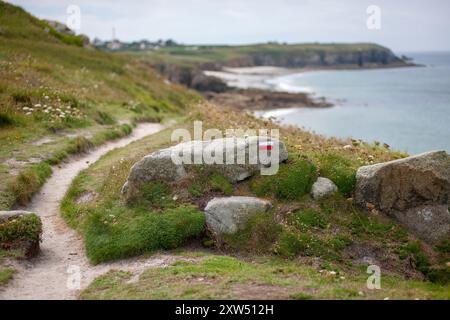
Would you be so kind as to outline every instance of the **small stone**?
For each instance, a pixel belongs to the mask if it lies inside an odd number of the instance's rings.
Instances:
[[[209,229],[218,235],[223,234],[232,234],[238,231],[250,217],[256,214],[267,212],[271,207],[271,202],[253,197],[234,196],[236,197],[214,198],[209,202],[205,208],[206,223]]]
[[[337,187],[331,180],[327,178],[319,177],[316,182],[312,185],[311,193],[314,199],[320,199],[331,195],[337,192],[338,188]]]

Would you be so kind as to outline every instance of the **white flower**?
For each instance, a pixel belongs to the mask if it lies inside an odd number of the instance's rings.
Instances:
[[[41,104],[35,104],[35,107],[41,107]]]

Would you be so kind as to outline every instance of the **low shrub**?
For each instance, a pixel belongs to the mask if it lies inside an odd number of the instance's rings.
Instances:
[[[28,241],[36,242],[40,240],[40,238],[42,231],[42,224],[40,218],[36,215],[27,215],[15,218],[12,218],[2,222],[0,222],[0,244],[13,243],[13,242]]]
[[[336,185],[341,193],[349,197],[354,190],[356,183],[356,171],[357,169],[354,163],[347,159],[341,156],[334,154],[326,154],[319,157],[320,175],[326,177],[333,181]]]
[[[98,263],[110,260],[129,257],[161,249],[171,249],[176,248],[183,244],[187,239],[198,236],[202,233],[205,221],[204,214],[192,207],[180,207],[163,213],[151,212],[145,212],[135,217],[121,221],[120,216],[113,218],[108,215],[97,212],[90,217],[86,225],[85,234],[85,241],[87,254],[92,263]]]
[[[298,155],[293,155],[287,164],[281,164],[277,174],[268,176],[259,176],[254,178],[251,183],[250,186],[253,192],[258,196],[274,196],[279,199],[292,200],[297,200],[304,195],[310,192],[312,185],[317,180],[317,172],[316,167],[304,158]]]

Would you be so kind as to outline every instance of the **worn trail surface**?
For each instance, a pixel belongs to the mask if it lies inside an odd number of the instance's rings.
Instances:
[[[76,299],[80,289],[85,288],[94,278],[112,269],[118,269],[130,271],[138,275],[148,267],[157,266],[163,266],[171,263],[176,257],[168,255],[157,255],[147,259],[139,258],[126,260],[94,266],[90,265],[85,255],[83,242],[80,236],[66,225],[59,213],[60,203],[72,181],[80,171],[86,168],[110,150],[124,146],[134,141],[162,130],[163,126],[159,124],[140,124],[129,137],[108,143],[88,154],[78,157],[58,168],[54,168],[53,174],[27,207],[19,208],[37,213],[41,217],[43,224],[43,231],[41,247],[41,252],[38,257],[29,261],[19,263],[15,266],[18,271],[14,278],[7,286],[0,290],[0,299]],[[81,285],[79,289],[75,288],[78,270],[80,271]]]

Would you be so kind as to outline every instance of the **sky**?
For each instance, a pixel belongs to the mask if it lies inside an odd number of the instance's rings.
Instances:
[[[273,41],[293,43],[312,42],[375,42],[386,46],[397,52],[426,51],[450,51],[450,1],[446,0],[269,0],[120,0],[113,1],[99,0],[10,0],[8,2],[19,5],[38,17],[66,22],[69,17],[67,10],[70,5],[77,5],[80,10],[80,29],[76,32],[106,40],[111,39],[113,27],[117,38],[123,41],[168,39],[187,44],[243,44]],[[368,21],[380,21],[379,28],[367,28]],[[373,4],[380,10],[379,15],[372,10],[368,15],[367,8]]]

